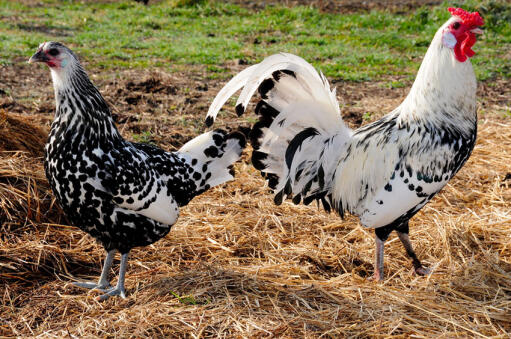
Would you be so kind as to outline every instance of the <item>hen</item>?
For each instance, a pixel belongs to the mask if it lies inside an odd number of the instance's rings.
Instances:
[[[254,150],[252,154],[253,165],[261,172],[275,192],[275,203],[280,204],[286,198],[292,198],[294,203],[320,201],[328,212],[332,207],[343,217],[346,210],[359,217],[363,226],[375,229],[376,259],[374,279],[383,280],[383,262],[384,242],[394,229],[412,260],[416,273],[423,275],[428,272],[416,256],[409,238],[408,222],[435,194],[439,192],[464,164],[471,153],[476,139],[476,80],[469,58],[475,55],[471,48],[476,41],[475,34],[482,33],[483,20],[477,12],[470,13],[460,9],[449,8],[452,16],[436,33],[420,67],[415,81],[407,97],[396,109],[379,120],[355,130],[346,127],[341,117],[335,90],[331,90],[325,77],[304,60],[294,55],[284,53],[270,56],[259,64],[249,67],[237,75],[220,91],[209,109],[206,124],[211,125],[221,107],[238,89],[243,88],[236,107],[237,114],[243,114],[252,96],[257,89],[262,97],[255,109],[260,119],[253,127],[250,137]]]
[[[91,82],[76,56],[70,49],[57,42],[44,42],[28,62],[43,62],[50,67],[56,99],[56,113],[45,149],[45,171],[53,192],[66,214],[73,223],[102,243],[107,253],[99,283],[76,283],[82,287],[99,289],[107,292],[98,299],[103,300],[114,295],[125,297],[124,281],[129,251],[134,247],[152,244],[167,234],[179,215],[179,207],[187,205],[192,198],[212,187],[232,179],[234,174],[232,164],[238,160],[245,145],[245,137],[239,132],[228,134],[221,130],[210,131],[191,140],[178,151],[171,153],[150,145],[130,142],[123,139],[116,127],[107,104],[97,89]],[[115,288],[110,288],[108,275],[116,250],[122,254],[118,283]]]

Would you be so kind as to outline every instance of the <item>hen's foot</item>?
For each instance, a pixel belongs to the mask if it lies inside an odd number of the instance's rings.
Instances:
[[[114,288],[112,288],[109,290],[104,294],[97,297],[96,298],[97,301],[104,301],[108,299],[112,296],[119,296],[124,299],[126,298],[126,295],[125,290],[123,286],[121,287],[117,286]]]
[[[100,284],[93,282],[73,282],[73,285],[79,287],[93,290],[106,291],[109,289],[111,289],[111,287],[109,283],[104,284]]]

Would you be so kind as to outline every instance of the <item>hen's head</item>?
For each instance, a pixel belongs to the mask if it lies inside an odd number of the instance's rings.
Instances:
[[[65,70],[74,64],[79,63],[74,53],[68,48],[62,44],[58,42],[51,42],[45,42],[40,44],[35,54],[29,59],[28,63],[38,62],[42,62],[47,64],[52,70],[59,71]]]
[[[481,34],[483,31],[479,27],[484,24],[483,20],[478,12],[468,12],[460,8],[448,8],[453,17],[446,23],[446,26],[443,31],[442,40],[443,45],[454,50],[455,57],[459,62],[463,62],[467,60],[467,57],[472,57],[476,53],[471,49],[476,41],[476,34]]]

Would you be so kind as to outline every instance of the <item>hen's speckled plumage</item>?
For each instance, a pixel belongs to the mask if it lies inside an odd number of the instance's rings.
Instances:
[[[54,119],[45,152],[45,168],[47,177],[54,193],[67,216],[77,226],[101,242],[109,254],[107,262],[111,264],[110,253],[117,250],[125,256],[133,247],[149,245],[167,234],[179,215],[179,207],[185,205],[195,196],[214,186],[233,178],[232,164],[238,159],[245,144],[244,136],[237,132],[228,134],[220,129],[206,133],[188,142],[177,152],[170,153],[156,147],[124,140],[116,128],[107,105],[99,92],[91,82],[73,52],[60,43],[48,42],[41,45],[33,60],[46,62],[51,68],[57,105]]]

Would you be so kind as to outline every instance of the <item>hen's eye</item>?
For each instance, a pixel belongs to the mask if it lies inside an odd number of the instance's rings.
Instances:
[[[459,28],[460,27],[460,23],[459,22],[455,22],[452,27],[454,28],[452,29],[456,29],[455,30]]]
[[[53,48],[49,50],[48,53],[49,54],[53,56],[55,56],[59,54],[59,51],[55,48]]]

